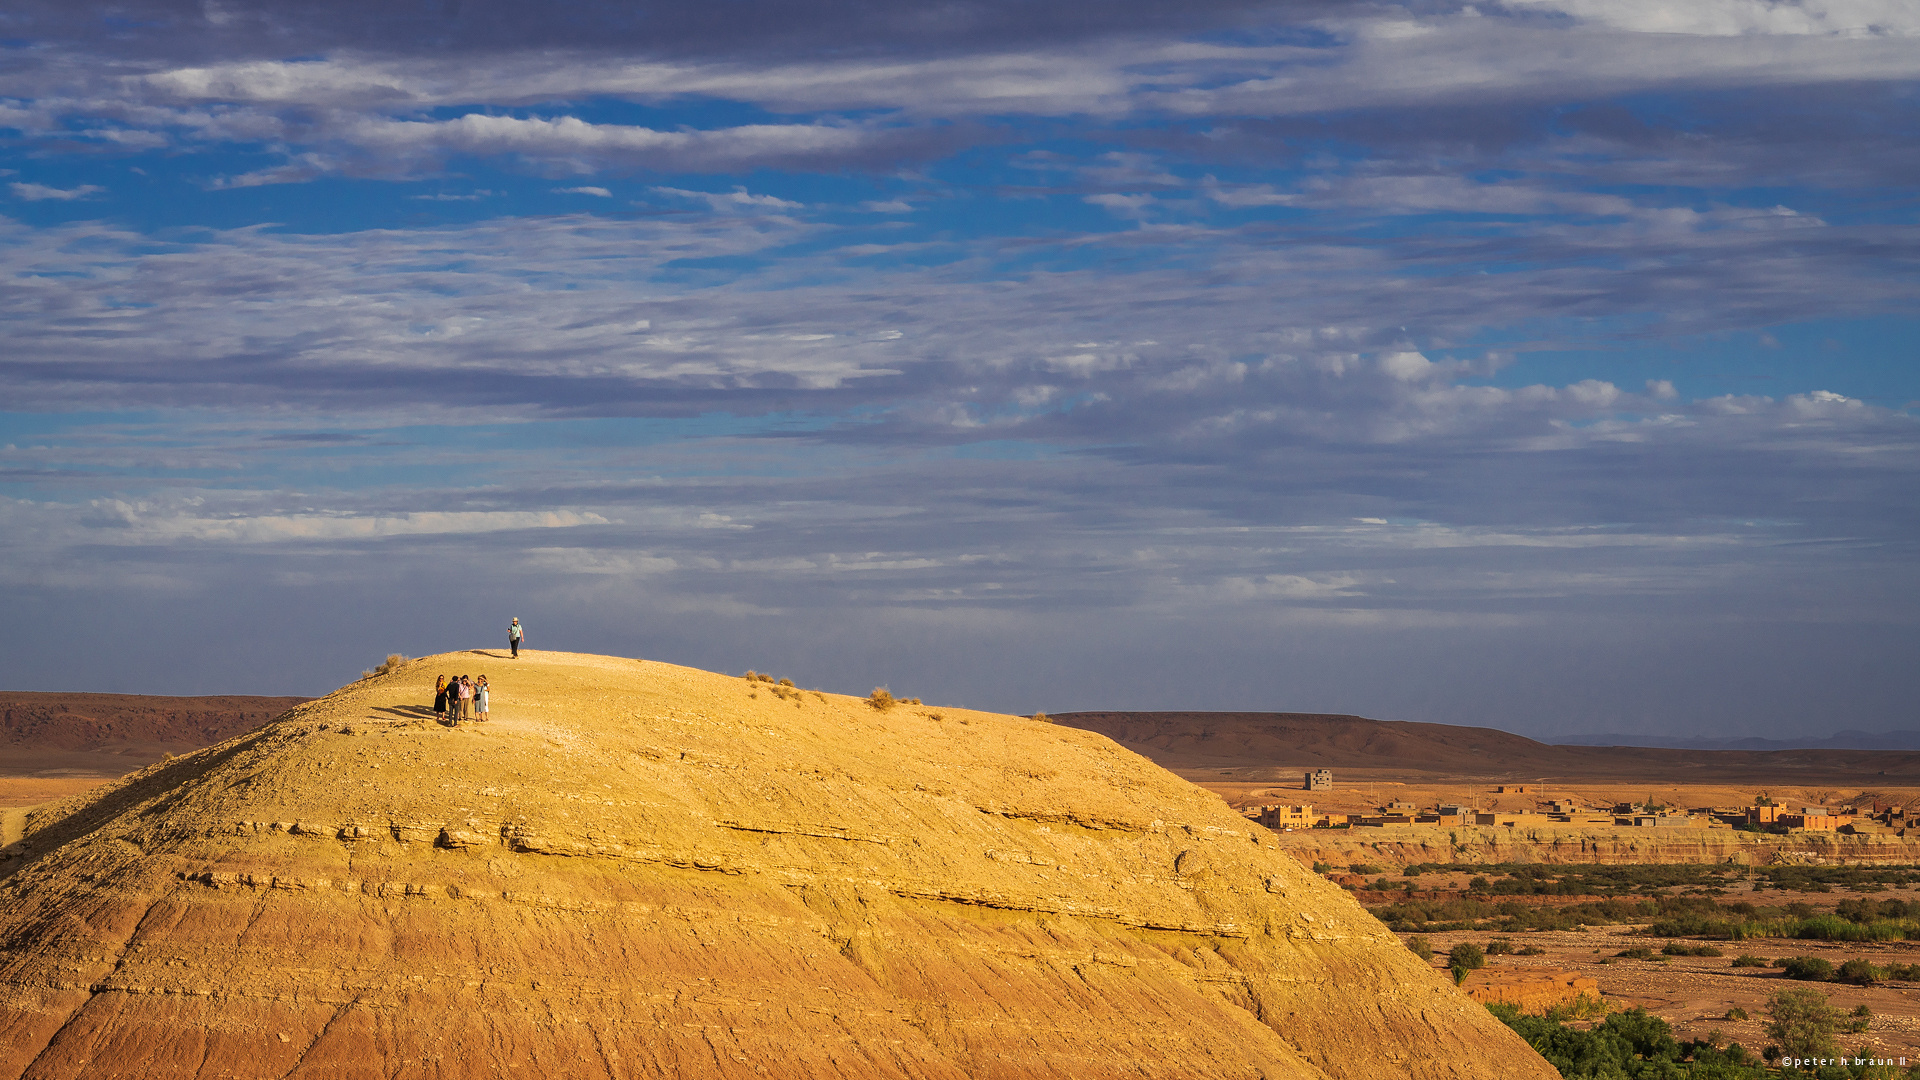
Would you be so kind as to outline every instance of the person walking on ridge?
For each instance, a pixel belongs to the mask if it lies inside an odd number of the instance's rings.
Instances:
[[[509,642],[512,658],[517,659],[520,646],[524,633],[523,628],[515,616],[511,622],[508,633]]]

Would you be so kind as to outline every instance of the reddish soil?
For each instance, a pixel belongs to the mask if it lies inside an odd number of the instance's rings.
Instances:
[[[73,784],[89,779],[117,777],[171,753],[180,754],[225,740],[269,722],[307,698],[244,696],[178,697],[84,693],[0,692],[0,781],[0,805],[28,805],[72,793]]]

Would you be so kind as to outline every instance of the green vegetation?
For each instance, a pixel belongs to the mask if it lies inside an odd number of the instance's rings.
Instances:
[[[1778,1045],[1783,1056],[1801,1058],[1829,1058],[1838,1056],[1839,1049],[1833,1038],[1838,1018],[1825,995],[1810,988],[1794,988],[1777,992],[1769,997],[1768,1004],[1771,1017],[1765,1028],[1767,1036]]]
[[[1449,968],[1457,985],[1462,982],[1469,971],[1485,967],[1485,954],[1479,945],[1468,942],[1463,942],[1454,946],[1449,952]]]
[[[1832,913],[1820,913],[1804,902],[1790,902],[1779,906],[1720,900],[1706,890],[1670,895],[1656,893],[1635,898],[1618,889],[1607,899],[1548,905],[1522,903],[1505,879],[1456,898],[1405,901],[1373,908],[1372,913],[1398,931],[1489,930],[1499,932],[1570,929],[1582,925],[1646,923],[1648,936],[1667,938],[1714,938],[1733,941],[1767,938],[1836,941],[1888,941],[1920,938],[1920,905],[1898,901],[1846,900]],[[1567,883],[1541,882],[1544,888],[1556,890]],[[1710,953],[1668,953],[1672,955],[1714,955]],[[1668,866],[1641,869],[1687,869]]]
[[[1669,956],[1698,957],[1719,957],[1725,954],[1719,949],[1709,945],[1700,945],[1690,946],[1670,942],[1661,949],[1662,954]]]
[[[1867,961],[1862,959],[1852,959],[1842,963],[1833,976],[1836,981],[1854,985],[1867,986],[1879,983],[1881,972]]]
[[[1644,893],[1679,887],[1723,888],[1746,875],[1746,868],[1721,864],[1615,865],[1465,864],[1412,863],[1404,871],[1468,873],[1484,876],[1472,888],[1495,895],[1616,896],[1638,891]]]
[[[1786,959],[1784,963],[1779,965],[1784,968],[1784,974],[1787,978],[1806,981],[1827,981],[1833,978],[1834,969],[1831,963],[1824,959],[1812,957],[1794,957]]]
[[[1827,960],[1814,957],[1793,957],[1773,960],[1772,966],[1783,969],[1786,977],[1804,981],[1833,981],[1863,986],[1874,985],[1884,980],[1920,981],[1920,965],[1893,964],[1880,967],[1858,958],[1845,961],[1837,969]]]
[[[1382,868],[1373,864],[1359,863],[1348,866],[1348,872],[1357,875],[1377,875],[1383,872]]]
[[[1837,886],[1856,891],[1874,891],[1890,886],[1920,883],[1920,866],[1874,867],[1848,866],[1783,866],[1758,867],[1755,872],[1765,878],[1770,887],[1786,890],[1812,892],[1826,892]]]
[[[1783,1058],[1841,1058],[1834,1036],[1839,1029],[1854,1030],[1839,1017],[1818,991],[1799,987],[1776,995],[1768,1002],[1772,1017],[1766,1032],[1776,1042],[1757,1055],[1713,1030],[1704,1040],[1677,1041],[1666,1021],[1639,1008],[1615,1013],[1587,1028],[1569,1026],[1574,1010],[1559,1009],[1542,1016],[1527,1016],[1511,1005],[1491,1004],[1485,1007],[1547,1059],[1566,1080],[1776,1080],[1785,1076],[1814,1077],[1818,1080],[1885,1080],[1920,1077],[1920,1062],[1906,1070],[1870,1063],[1870,1055],[1863,1049],[1856,1055],[1863,1061],[1807,1068],[1769,1068],[1766,1062]],[[1743,1009],[1729,1010],[1728,1020],[1748,1019]],[[1857,1010],[1855,1020],[1871,1018]]]
[[[1415,935],[1406,940],[1407,947],[1416,955],[1424,961],[1431,962],[1434,954],[1429,938],[1423,935]]]
[[[1844,1032],[1851,1034],[1861,1034],[1867,1031],[1873,1015],[1872,1010],[1866,1004],[1861,1004],[1852,1011],[1844,1025]]]
[[[1613,1014],[1603,1022],[1585,1030],[1566,1025],[1564,1015],[1526,1016],[1510,1005],[1492,1004],[1486,1007],[1532,1046],[1569,1080],[1760,1080],[1774,1075],[1759,1058],[1735,1042],[1719,1048],[1713,1040],[1677,1042],[1667,1022],[1638,1008]]]
[[[1734,959],[1731,966],[1735,968],[1742,968],[1746,967],[1759,968],[1768,966],[1768,961],[1763,958],[1749,954],[1742,954]]]

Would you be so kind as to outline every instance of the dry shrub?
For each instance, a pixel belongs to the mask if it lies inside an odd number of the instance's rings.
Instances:
[[[361,677],[364,680],[396,671],[410,661],[404,654],[395,653],[388,655],[382,663],[370,670],[363,670]]]
[[[787,688],[794,688],[795,685],[790,678],[781,678],[779,681],[779,686]]]
[[[1049,716],[1043,712],[1037,712],[1030,717],[1035,721],[1045,723],[1051,723],[1053,722]]]
[[[876,687],[866,701],[870,706],[881,711],[889,710],[899,703],[894,699],[889,690],[883,687]]]

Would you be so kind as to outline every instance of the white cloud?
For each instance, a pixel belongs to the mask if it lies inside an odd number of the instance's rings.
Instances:
[[[1717,36],[1912,36],[1920,34],[1920,8],[1903,0],[1693,0],[1679,5],[1661,0],[1497,0],[1502,6],[1517,10],[1544,10],[1570,15],[1582,21],[1643,34],[1675,34]]]
[[[561,509],[530,512],[417,512],[388,515],[318,514],[309,513],[211,517],[153,507],[123,500],[95,501],[94,510],[113,519],[126,532],[114,538],[123,543],[162,543],[178,541],[254,543],[355,541],[407,536],[474,534],[516,530],[560,528],[608,524],[608,519],[596,513]]]
[[[565,194],[578,194],[606,198],[612,197],[612,192],[605,187],[593,186],[578,186],[554,189],[554,193]]]
[[[1222,184],[1209,175],[1203,182],[1203,191],[1207,198],[1220,205],[1235,209],[1268,206],[1285,206],[1294,205],[1300,201],[1300,195],[1278,191],[1272,184],[1242,184],[1234,185]]]
[[[1156,201],[1156,197],[1149,194],[1140,194],[1130,195],[1114,193],[1102,193],[1085,196],[1083,199],[1086,203],[1100,207],[1125,220],[1143,220]]]
[[[47,200],[70,201],[82,199],[107,190],[97,185],[85,184],[69,189],[61,189],[36,183],[22,182],[14,182],[9,185],[16,197],[25,201],[40,201]]]
[[[1405,382],[1419,381],[1428,377],[1434,372],[1434,364],[1419,352],[1402,351],[1387,354],[1379,358],[1380,368],[1393,378]]]
[[[734,166],[761,159],[850,152],[873,139],[873,133],[860,127],[823,123],[746,125],[725,129],[665,131],[634,125],[594,124],[575,117],[525,118],[472,113],[442,122],[364,118],[347,126],[340,134],[356,146],[407,157],[434,150],[479,154],[510,153],[541,159],[577,162],[585,170],[585,159],[610,155],[630,156],[659,168]]]
[[[736,187],[732,192],[716,193],[657,186],[649,189],[659,194],[703,202],[717,212],[742,209],[791,210],[803,208],[803,204],[783,199],[770,195],[749,193],[744,187]]]

